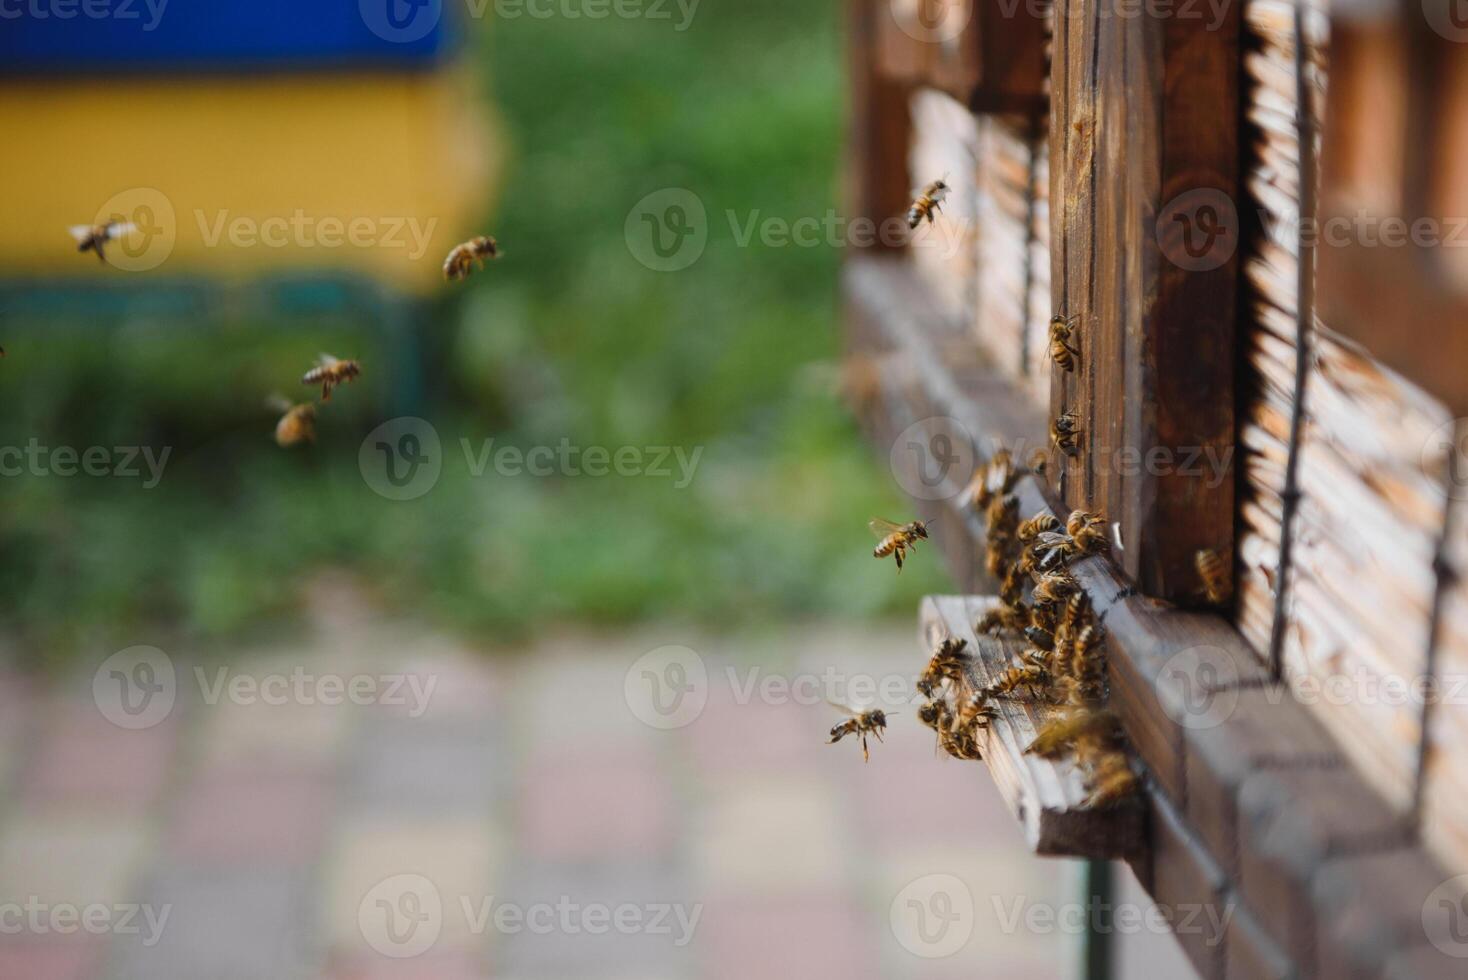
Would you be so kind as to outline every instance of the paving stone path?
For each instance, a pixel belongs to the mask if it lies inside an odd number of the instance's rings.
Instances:
[[[809,627],[733,642],[667,626],[614,637],[564,636],[512,656],[478,654],[443,636],[348,609],[323,614],[299,644],[185,656],[144,651],[86,665],[74,684],[48,685],[0,673],[0,980],[323,980],[503,978],[1044,978],[1070,975],[1075,938],[1015,927],[1014,912],[1065,901],[1072,868],[1029,858],[981,768],[935,757],[931,735],[907,711],[864,765],[857,744],[822,744],[836,714],[819,701],[834,684],[907,675],[919,667],[910,630]]]

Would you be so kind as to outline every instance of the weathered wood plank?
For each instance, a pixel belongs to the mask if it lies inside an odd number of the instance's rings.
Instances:
[[[1050,710],[1036,702],[1017,699],[996,699],[993,703],[999,716],[976,735],[983,757],[1007,806],[1021,824],[1027,841],[1036,854],[1118,859],[1138,852],[1142,846],[1141,809],[1129,804],[1094,809],[1083,806],[1087,794],[1082,773],[1071,759],[1047,760],[1024,752],[1044,724]],[[920,640],[929,651],[943,635],[965,640],[975,657],[967,689],[976,689],[992,682],[1017,661],[1025,643],[1008,637],[975,634],[973,624],[997,604],[997,598],[982,596],[929,596],[924,599],[920,615]]]

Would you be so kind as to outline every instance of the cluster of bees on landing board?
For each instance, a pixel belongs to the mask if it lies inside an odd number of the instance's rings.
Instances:
[[[974,626],[975,635],[1022,638],[1027,645],[1005,669],[981,684],[967,640],[942,632],[915,686],[923,701],[916,711],[920,721],[935,731],[938,748],[959,759],[981,760],[980,735],[999,715],[996,703],[1007,700],[1029,703],[1043,709],[1049,717],[1025,751],[1048,758],[1074,756],[1085,778],[1087,807],[1104,807],[1128,797],[1138,786],[1115,714],[1107,710],[1103,636],[1086,595],[1068,569],[1070,562],[1108,549],[1106,519],[1078,509],[1063,523],[1047,511],[1021,521],[1013,485],[1025,471],[1015,466],[1007,450],[999,450],[976,474],[964,494],[963,503],[985,516],[988,526],[987,569],[1001,584],[998,601]],[[924,521],[901,524],[875,519],[870,525],[880,538],[872,554],[879,559],[892,555],[898,564],[929,535]],[[830,730],[830,743],[854,734],[861,739],[864,757],[868,756],[867,735],[881,739],[892,711],[844,709],[850,717]]]
[[[302,385],[321,386],[320,403],[312,401],[295,403],[281,394],[273,394],[265,400],[267,408],[280,414],[274,433],[276,443],[284,448],[315,441],[317,407],[330,400],[333,389],[356,379],[362,371],[360,362],[353,359],[342,359],[323,352],[317,361],[301,378]],[[442,272],[446,281],[457,281],[466,278],[475,267],[483,270],[486,259],[497,259],[502,254],[495,239],[490,236],[478,236],[454,247],[445,259]],[[93,252],[105,265],[107,245],[133,234],[138,229],[135,224],[115,218],[98,224],[70,226],[69,231],[76,243],[78,253]],[[7,356],[1,346],[0,357]]]
[[[976,635],[1022,636],[1027,645],[1007,668],[984,684],[976,680],[975,657],[964,638],[940,635],[915,686],[924,700],[917,710],[918,719],[936,732],[938,747],[958,759],[982,759],[978,735],[999,716],[995,702],[1017,699],[1047,708],[1048,719],[1026,751],[1047,758],[1074,756],[1085,778],[1087,807],[1104,807],[1131,796],[1137,785],[1116,716],[1107,709],[1103,636],[1087,596],[1066,567],[1074,560],[1108,549],[1106,519],[1078,509],[1063,523],[1045,511],[1021,522],[1013,487],[1024,471],[1014,465],[1008,450],[1000,450],[974,475],[962,502],[985,516],[988,526],[987,569],[1002,584],[997,603],[974,626]],[[869,525],[880,540],[872,552],[877,560],[892,556],[900,572],[908,555],[929,537],[927,521],[900,524],[876,518]],[[861,739],[864,758],[869,758],[867,735],[881,739],[891,712],[876,708],[863,710],[838,705],[849,717],[830,730],[831,744],[853,734]],[[1064,371],[1075,371],[1080,359],[1075,317],[1057,315],[1051,320],[1049,354]],[[940,179],[923,188],[906,214],[913,230],[925,219],[931,224],[950,188]],[[1082,427],[1075,413],[1063,413],[1051,427],[1052,443],[1062,452],[1073,456]],[[1227,576],[1208,577],[1201,552],[1198,566],[1206,584]],[[1041,472],[1044,453],[1031,460],[1030,471]]]

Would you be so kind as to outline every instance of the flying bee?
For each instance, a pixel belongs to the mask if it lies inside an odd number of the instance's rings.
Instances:
[[[945,637],[933,654],[928,664],[918,679],[916,687],[922,694],[931,697],[935,689],[946,679],[958,680],[962,675],[964,667],[972,658],[965,651],[967,640]]]
[[[1076,369],[1076,362],[1080,355],[1079,350],[1070,343],[1076,329],[1074,324],[1079,315],[1077,314],[1068,318],[1060,315],[1053,316],[1049,326],[1049,352],[1053,361],[1065,371],[1072,372]]]
[[[1195,566],[1202,583],[1204,596],[1210,604],[1219,605],[1227,602],[1231,594],[1228,568],[1221,555],[1214,549],[1203,549],[1195,553]]]
[[[1065,412],[1055,419],[1051,427],[1051,441],[1056,448],[1067,455],[1074,456],[1078,454],[1077,438],[1081,432],[1077,415],[1072,412]]]
[[[875,708],[859,711],[851,707],[833,702],[827,702],[849,716],[847,720],[839,723],[831,728],[828,744],[834,744],[849,734],[859,736],[865,762],[870,760],[867,739],[868,734],[875,736],[879,742],[886,727],[888,713],[879,708]]]
[[[100,224],[71,226],[69,232],[78,244],[78,252],[94,251],[101,262],[106,262],[104,251],[106,243],[120,238],[137,230],[134,224],[113,219]]]
[[[1022,542],[1028,542],[1034,540],[1039,533],[1058,530],[1061,526],[1060,520],[1051,514],[1042,512],[1023,522],[1019,526],[1016,533],[1017,538]]]
[[[879,559],[886,558],[890,553],[894,558],[900,574],[907,552],[915,549],[918,540],[926,540],[928,536],[927,526],[928,522],[920,520],[901,525],[875,517],[869,523],[869,527],[880,539],[873,551],[873,557]]]
[[[281,448],[288,448],[304,442],[314,444],[316,433],[315,423],[316,417],[316,405],[310,402],[294,404],[283,396],[277,395],[267,399],[267,407],[273,411],[280,412],[281,416],[275,428],[274,439]]]
[[[501,254],[495,239],[490,236],[479,236],[455,246],[446,257],[443,267],[443,273],[446,280],[454,281],[466,278],[475,266],[482,270],[485,264],[484,259],[497,259]]]
[[[941,210],[941,204],[951,189],[942,178],[928,184],[917,196],[907,213],[907,219],[910,229],[916,229],[925,218],[930,224],[934,223],[936,214]]]
[[[351,381],[361,374],[360,364],[355,360],[341,360],[329,354],[321,353],[317,366],[308,371],[302,378],[302,384],[311,385],[319,383],[322,387],[322,401],[329,401],[333,389],[337,386]]]
[[[1106,535],[1107,521],[1103,518],[1081,510],[1073,510],[1067,520],[1066,529],[1077,551],[1082,554],[1092,554],[1106,549],[1109,545]]]

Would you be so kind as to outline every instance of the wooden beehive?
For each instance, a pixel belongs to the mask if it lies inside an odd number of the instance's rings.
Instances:
[[[1144,9],[1135,17],[1107,17],[1107,4],[1019,5],[1005,17],[977,6],[961,45],[963,71],[943,73],[919,42],[896,73],[875,67],[868,98],[857,98],[857,131],[903,133],[910,148],[899,179],[910,190],[943,161],[971,153],[955,195],[974,224],[962,261],[854,256],[849,271],[854,346],[876,348],[908,378],[869,422],[880,446],[899,420],[952,417],[972,431],[980,461],[1003,445],[1024,460],[1063,411],[1082,420],[1074,453],[1049,449],[1043,474],[1021,482],[1027,506],[1098,511],[1111,520],[1110,553],[1076,573],[1109,630],[1111,699],[1148,774],[1152,851],[1132,867],[1160,900],[1238,900],[1244,919],[1223,944],[1188,949],[1203,976],[1247,976],[1246,962],[1306,976],[1412,974],[1458,976],[1422,924],[1423,902],[1439,882],[1468,864],[1468,689],[1468,530],[1464,411],[1468,409],[1468,254],[1410,239],[1400,247],[1373,247],[1347,218],[1365,214],[1380,227],[1431,219],[1444,237],[1468,200],[1468,58],[1446,1],[1245,0],[1216,8],[1209,24]],[[944,547],[960,581],[993,592],[981,561],[985,522],[958,498],[923,504],[971,541]],[[1056,312],[1079,316],[1078,369],[1064,372],[1046,357],[1048,321]],[[1177,715],[1203,678],[1232,708],[1205,726]],[[1206,597],[1194,558],[1204,547],[1219,553],[1230,573],[1221,596]],[[854,161],[869,190],[859,205],[902,197],[873,176],[895,170],[878,155]],[[857,26],[883,5],[852,0]],[[954,348],[953,322],[968,325],[971,348]],[[911,108],[901,123],[884,118],[895,105]]]

